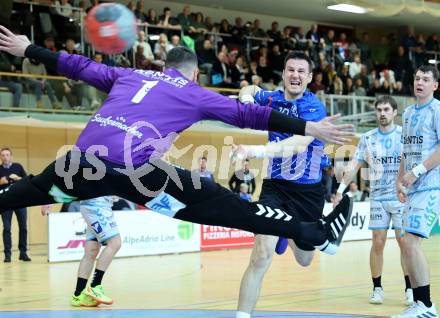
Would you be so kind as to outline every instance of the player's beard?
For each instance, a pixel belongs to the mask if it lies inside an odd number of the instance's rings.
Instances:
[[[390,120],[386,118],[380,118],[379,123],[379,124],[381,128],[385,128],[389,127],[392,123],[392,120]]]

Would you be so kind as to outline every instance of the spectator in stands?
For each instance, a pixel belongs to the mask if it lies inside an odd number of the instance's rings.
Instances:
[[[163,60],[161,61],[166,61],[166,59],[168,51],[172,49],[173,47],[168,41],[168,37],[165,33],[161,33],[159,37],[159,39],[155,44],[154,49],[154,53],[158,59]]]
[[[267,38],[266,32],[261,28],[261,22],[259,19],[255,19],[251,31],[251,36],[261,38]],[[264,44],[266,44],[261,40],[252,40],[250,41],[251,51],[257,51],[260,46]],[[252,52],[251,55],[252,57]]]
[[[207,158],[204,156],[199,159],[199,168],[195,170],[194,171],[195,174],[201,177],[206,178],[214,182],[215,182],[215,179],[213,173],[208,170],[207,167]]]
[[[59,0],[55,1],[55,9],[57,13],[58,14],[66,18],[71,18],[73,15],[72,7],[68,0],[64,0],[58,1]]]
[[[362,65],[361,68],[360,73],[358,74],[353,78],[356,83],[357,78],[358,79],[361,79],[362,81],[363,86],[367,92],[369,88],[369,87],[368,68],[364,65]]]
[[[352,180],[349,184],[348,189],[348,193],[349,191],[352,195],[353,201],[356,202],[360,202],[362,196],[362,192],[360,191],[359,191],[357,183],[353,181]]]
[[[136,8],[134,11],[134,13],[136,17],[139,22],[144,23],[146,20],[146,16],[144,12],[144,1],[142,0],[140,0],[136,2]]]
[[[365,32],[363,33],[362,34],[362,39],[357,45],[359,49],[361,56],[361,62],[369,67],[371,67],[371,53],[370,42],[370,38],[369,33]]]
[[[385,69],[379,74],[380,76],[380,78],[379,78],[381,85],[386,81],[387,81],[390,86],[391,84],[391,86],[395,84],[396,80],[395,81],[394,71],[390,69]]]
[[[400,81],[396,81],[393,88],[393,95],[398,95],[402,96],[409,95],[410,93],[406,91],[404,87],[402,82]]]
[[[351,77],[353,78],[360,74],[363,64],[362,66],[361,62],[360,55],[358,54],[357,53],[354,57],[353,62],[350,62],[349,69],[350,78]]]
[[[432,34],[432,35],[428,37],[425,47],[427,51],[439,51],[440,49],[439,43],[439,39],[437,34]]]
[[[324,72],[323,73],[323,84],[328,88],[326,89],[331,90],[331,87],[337,74],[337,72],[335,71],[332,63],[328,63],[325,68]]]
[[[253,76],[257,76],[259,77],[257,70],[258,65],[257,62],[253,61],[251,61],[249,71],[247,75],[246,80],[251,83],[254,82],[253,77]]]
[[[19,209],[2,211],[1,217],[3,222],[3,242],[5,258],[3,262],[11,262],[11,251],[12,247],[11,234],[11,225],[13,212],[15,212],[17,218],[19,229],[19,242],[18,246],[20,251],[19,260],[26,261],[31,261],[27,254],[27,208],[21,208]],[[2,191],[19,180],[27,176],[27,175],[22,165],[18,163],[12,162],[12,152],[10,148],[5,147],[0,150],[0,157],[1,161],[0,170],[0,190]]]
[[[47,36],[44,40],[44,47],[49,50],[53,52],[57,52],[57,50],[55,44],[54,38],[51,36]]]
[[[222,87],[232,87],[231,71],[226,54],[222,51],[220,51],[217,56],[217,59],[213,66],[212,73],[213,71],[212,81],[214,85]]]
[[[106,95],[102,91],[98,90],[93,86],[91,85],[87,85],[86,88],[85,96],[88,101],[89,101],[91,110],[95,110],[102,105],[102,101],[105,99]],[[103,55],[99,53],[95,53],[93,60],[98,63],[103,63]]]
[[[397,56],[391,62],[391,66],[394,71],[396,80],[408,84],[409,82],[409,78],[412,74],[412,70],[411,63],[408,57],[408,53],[407,55],[403,46],[399,46],[397,50]]]
[[[240,87],[240,83],[244,80],[245,80],[246,76],[249,72],[249,69],[248,69],[243,56],[238,56],[234,65],[231,70],[231,78],[233,86],[238,87],[236,88]]]
[[[199,60],[199,64],[200,62],[199,68],[203,71],[210,77],[212,68],[217,59],[215,52],[212,46],[212,42],[208,39],[203,40],[203,47],[197,51],[197,53]]]
[[[334,78],[333,82],[329,91],[330,94],[342,95],[344,90],[344,86],[342,81],[340,77],[336,75]]]
[[[279,44],[274,44],[269,54],[268,58],[270,62],[271,67],[273,68],[273,72],[278,75],[279,78],[281,78],[282,73],[284,66],[284,60],[285,56],[281,53]]]
[[[240,186],[240,190],[239,194],[240,198],[246,201],[251,202],[252,202],[252,198],[250,194],[248,193],[249,189],[249,188],[248,184],[244,183],[241,183]]]
[[[257,68],[257,72],[258,74],[262,79],[263,84],[262,84],[264,89],[269,90],[274,90],[275,87],[278,82],[279,78],[274,74],[273,70],[267,63],[267,57],[263,56],[260,56]]]
[[[323,168],[322,183],[324,187],[324,193],[325,199],[327,202],[331,202],[331,197],[333,193],[333,180],[334,172],[333,167]]]
[[[206,17],[204,22],[205,26],[209,32],[214,32],[215,28],[214,24],[211,17],[207,16],[209,17]]]
[[[13,100],[12,107],[19,107],[23,89],[22,84],[15,82],[16,78],[5,76],[0,76],[0,87],[5,87],[12,92],[13,96]],[[12,73],[16,72],[16,68],[11,62],[8,55],[4,52],[0,52],[0,71],[3,72],[12,72]]]
[[[241,17],[237,17],[235,20],[235,24],[230,30],[232,36],[230,40],[231,46],[238,48],[241,51],[243,51],[245,47],[244,42],[245,44],[245,41],[246,29],[243,23],[243,21]]]
[[[313,46],[318,46],[320,41],[320,37],[318,31],[318,25],[316,24],[312,24],[309,31],[308,31],[305,38],[311,41]]]
[[[157,25],[159,23],[159,19],[155,10],[151,8],[147,11],[146,21],[144,21],[151,25]]]
[[[364,87],[362,79],[359,77],[358,76],[355,80],[355,82],[354,95],[359,96],[366,96],[367,94],[365,87]]]
[[[183,11],[179,14],[178,14],[177,18],[182,29],[185,33],[191,34],[196,32],[196,30],[193,25],[193,22],[191,18],[191,14],[190,7],[188,4],[183,7]]]
[[[405,30],[405,34],[402,38],[402,45],[404,46],[405,50],[406,54],[407,53],[410,60],[411,61],[415,60],[414,59],[413,53],[413,49],[416,45],[416,39],[414,35],[414,32],[411,26],[406,26]]]
[[[181,40],[179,35],[176,34],[171,37],[171,43],[170,43],[173,48],[177,47],[182,45]]]
[[[367,93],[368,96],[372,97],[376,97],[376,95],[381,94],[385,93],[384,92],[383,86],[381,86],[379,79],[374,79],[372,85]]]
[[[338,75],[339,75],[339,76],[344,83],[346,83],[346,79],[349,78],[350,78],[349,70],[349,66],[347,65],[343,65]]]
[[[324,51],[325,51],[328,58],[332,57],[332,52],[335,40],[335,33],[333,29],[329,29],[323,39],[324,45]]]
[[[414,47],[413,46],[414,58],[414,62],[415,68],[417,68],[425,62],[425,39],[423,34],[418,34],[417,39],[417,40]]]
[[[377,72],[379,72],[385,68],[389,63],[390,54],[390,50],[388,44],[388,40],[386,36],[382,35],[381,38],[380,43],[376,45],[372,48],[372,58],[373,64]]]
[[[235,172],[231,177],[229,181],[229,187],[233,192],[238,193],[240,192],[240,184],[245,183],[249,186],[248,193],[252,195],[255,191],[256,187],[255,178],[254,174],[250,171],[250,161],[246,158],[243,163],[244,164],[243,169],[241,169]]]
[[[203,39],[203,35],[208,31],[206,28],[204,21],[204,17],[202,13],[201,12],[197,12],[196,14],[195,12],[195,17],[193,23],[193,27],[195,28],[195,32],[198,34],[196,38],[196,42],[201,36]]]
[[[86,11],[86,1],[82,0],[78,2],[78,8],[79,6],[80,10],[74,10],[72,16],[72,17],[79,26],[82,20],[83,22],[87,14]]]
[[[127,7],[129,10],[133,12],[134,15],[136,8],[136,7],[133,1],[129,1],[131,2],[128,2]]]
[[[282,51],[286,52],[295,49],[295,40],[293,36],[292,35],[292,29],[290,26],[286,26],[283,28],[282,39],[282,46],[281,44]]]
[[[176,17],[172,16],[172,12],[170,8],[169,7],[165,7],[163,11],[163,15],[160,16],[158,25],[167,28],[176,30],[180,30],[181,28],[179,21]]]
[[[273,21],[271,25],[271,29],[266,32],[268,37],[272,39],[273,41],[274,42],[269,42],[269,46],[270,48],[275,45],[277,45],[280,47],[282,44],[282,35],[279,29],[279,24],[277,21]]]
[[[219,33],[223,33],[227,35],[230,34],[231,34],[232,30],[231,26],[228,21],[227,19],[222,19],[218,30]],[[222,39],[223,43],[228,44],[232,41],[231,37],[226,36],[222,36]]]
[[[351,95],[355,92],[354,91],[353,81],[351,77],[347,77],[344,84],[343,95]]]
[[[135,62],[135,68],[140,69],[149,69],[151,68],[152,60],[147,58],[144,51],[144,47],[142,45],[138,45],[136,48],[135,53],[135,58],[134,56]]]
[[[318,92],[324,92],[326,91],[326,87],[323,83],[323,74],[319,71],[315,73],[313,77],[313,81],[309,84],[309,89],[312,93],[316,94]]]
[[[154,60],[154,55],[153,53],[150,45],[146,39],[145,32],[141,30],[141,31],[138,32],[138,37],[134,44],[133,48],[137,53],[137,47],[140,46],[143,48],[143,54],[145,58],[151,62]]]
[[[45,108],[42,99],[42,94],[44,90],[47,93],[52,105],[53,109],[61,109],[61,106],[58,102],[54,94],[53,88],[50,83],[45,79],[39,79],[37,77],[33,78],[27,78],[26,80],[29,85],[34,88],[35,93],[37,102],[37,108]],[[43,75],[47,75],[46,69],[44,65],[38,61],[33,59],[25,58],[23,61],[22,70],[24,74]]]
[[[294,36],[296,43],[296,49],[301,51],[305,51],[309,49],[309,42],[306,37],[303,27],[298,27],[297,31],[295,32]]]

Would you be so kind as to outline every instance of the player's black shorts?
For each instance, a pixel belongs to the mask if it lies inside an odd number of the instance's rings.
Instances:
[[[290,207],[297,212],[298,220],[311,222],[321,218],[325,201],[322,183],[308,184],[297,184],[286,180],[268,179],[264,179],[261,192],[259,199],[259,203],[260,203],[279,208]],[[308,251],[314,250],[314,247],[301,241],[295,241],[295,243],[300,249]]]

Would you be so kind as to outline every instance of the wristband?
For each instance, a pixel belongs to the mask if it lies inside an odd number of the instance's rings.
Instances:
[[[420,164],[416,166],[412,169],[413,174],[418,178],[419,178],[426,173],[427,173],[427,170],[425,166],[424,166],[423,163]]]
[[[337,190],[337,194],[338,193],[342,194],[345,190],[347,187],[347,185],[343,182],[341,182]]]
[[[255,103],[254,97],[252,95],[248,94],[244,95],[240,98],[240,100],[241,102],[246,104],[251,103]]]

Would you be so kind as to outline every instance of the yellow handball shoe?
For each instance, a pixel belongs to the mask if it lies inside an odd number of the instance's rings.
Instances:
[[[85,293],[85,291],[84,291],[78,296],[72,295],[71,300],[70,302],[72,306],[77,307],[95,307],[99,305],[99,303],[94,299]]]
[[[102,285],[98,285],[94,287],[88,287],[86,290],[86,294],[88,295],[96,301],[101,304],[104,304],[109,305],[113,304],[113,300],[109,297],[104,294],[104,291]]]

